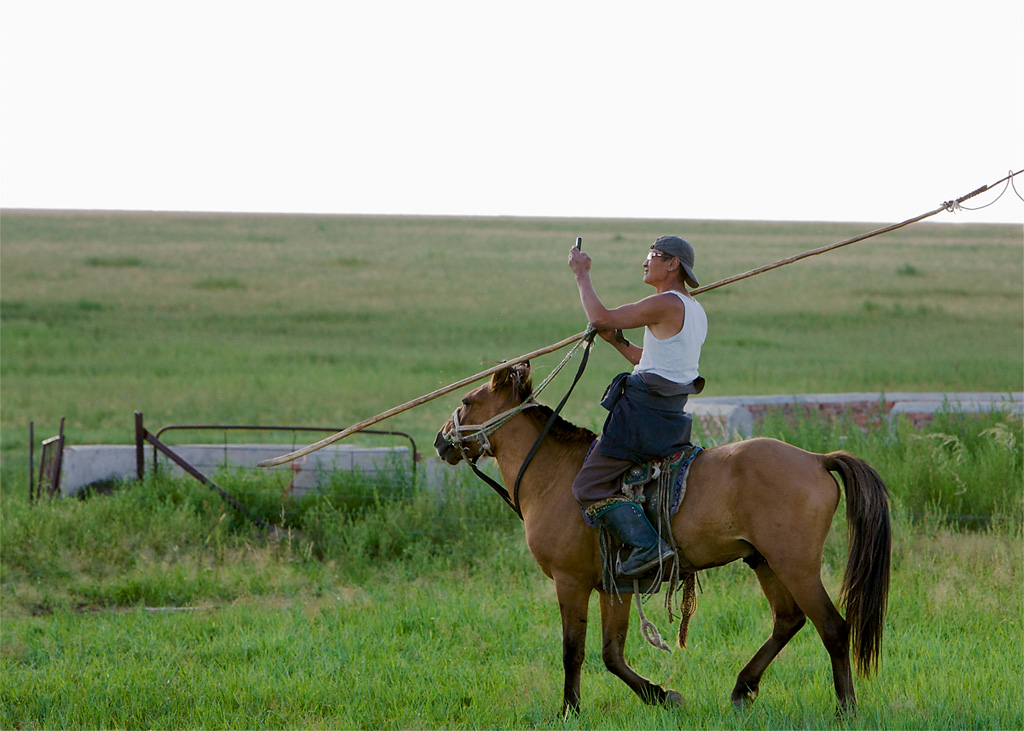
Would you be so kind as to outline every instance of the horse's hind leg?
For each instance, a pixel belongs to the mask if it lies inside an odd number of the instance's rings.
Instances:
[[[608,594],[601,592],[599,596],[602,621],[602,656],[607,669],[626,683],[644,702],[649,704],[664,703],[682,703],[682,696],[675,691],[668,691],[636,673],[626,662],[624,652],[631,608],[630,595],[624,595],[619,599],[614,599]]]
[[[771,635],[739,674],[730,698],[736,707],[740,708],[750,704],[758,694],[760,679],[768,666],[805,623],[806,616],[797,604],[789,590],[779,579],[766,562],[762,559],[758,565],[754,566],[754,570],[769,604],[773,617],[773,626]]]
[[[849,629],[847,623],[839,613],[821,582],[820,573],[799,572],[799,575],[788,575],[780,571],[780,576],[798,604],[815,626],[831,661],[835,691],[840,705],[840,712],[856,712],[856,703],[849,649]]]

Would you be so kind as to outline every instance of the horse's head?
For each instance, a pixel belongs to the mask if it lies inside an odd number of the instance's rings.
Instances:
[[[434,443],[438,455],[452,466],[464,459],[475,463],[480,457],[492,455],[489,437],[509,419],[516,415],[526,406],[532,405],[532,383],[530,375],[530,366],[528,362],[505,368],[496,372],[488,383],[469,392],[462,400],[461,404],[438,433]]]

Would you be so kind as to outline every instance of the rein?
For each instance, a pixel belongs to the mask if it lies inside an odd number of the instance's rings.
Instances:
[[[522,478],[538,450],[582,376],[589,359],[590,349],[597,331],[591,328],[562,361],[544,380],[527,400],[517,406],[494,417],[479,425],[460,425],[458,416],[459,408],[454,411],[452,419],[452,428],[443,434],[444,439],[458,448],[477,476],[492,488],[522,521],[523,517],[519,502],[519,489]],[[571,385],[547,421],[524,461],[515,480],[512,493],[477,467],[479,456],[494,456],[488,437],[515,416],[530,408],[540,406],[535,397],[542,391],[572,357],[578,347],[585,343],[583,355],[577,372]],[[464,442],[471,439],[480,439],[483,452],[474,459],[468,457]]]
[[[592,328],[581,342],[586,344],[578,370],[571,385],[562,399],[552,413],[524,461],[515,480],[513,492],[513,508],[522,520],[522,515],[519,506],[519,489],[522,478],[544,439],[547,435],[583,374],[588,361],[592,343],[597,331]]]

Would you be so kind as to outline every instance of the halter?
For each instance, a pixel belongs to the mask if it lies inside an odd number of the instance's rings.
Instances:
[[[481,456],[494,456],[489,437],[515,416],[529,408],[541,406],[532,395],[526,400],[512,408],[495,416],[481,424],[464,425],[460,423],[459,414],[461,407],[457,407],[454,411],[450,422],[452,426],[447,430],[442,432],[442,437],[451,445],[458,448],[464,460],[473,465],[478,461]],[[474,458],[470,458],[466,449],[466,442],[480,441],[482,451]]]

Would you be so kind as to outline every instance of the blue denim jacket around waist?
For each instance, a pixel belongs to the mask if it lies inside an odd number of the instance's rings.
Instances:
[[[669,456],[690,442],[692,417],[683,411],[689,394],[699,393],[703,389],[704,379],[700,377],[690,384],[677,384],[655,376],[621,372],[609,385],[601,402],[602,406],[610,411],[603,428],[599,446],[601,454],[608,457],[640,463]]]

